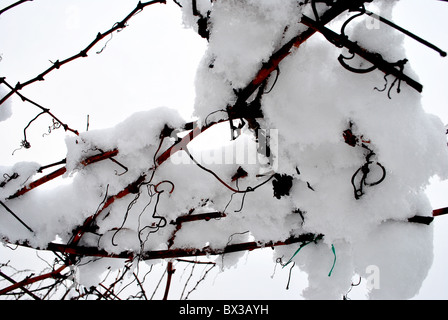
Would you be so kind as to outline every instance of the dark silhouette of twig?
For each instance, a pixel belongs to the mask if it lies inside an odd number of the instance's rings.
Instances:
[[[29,277],[6,288],[0,290],[0,295],[3,295],[13,290],[24,287],[24,286],[32,284],[50,278],[55,278],[53,279],[59,278],[61,277],[61,273],[68,265],[65,264],[60,267],[59,268],[45,274],[40,275],[33,277]]]
[[[215,267],[216,267],[216,264],[211,264],[211,266],[206,270],[201,278],[197,281],[195,285],[187,294],[185,298],[185,300],[187,300],[190,294],[197,289],[198,285],[204,280],[209,272]],[[206,266],[205,268],[207,268]]]
[[[169,261],[167,267],[167,282],[164,295],[163,298],[163,300],[167,300],[170,288],[172,277],[173,273],[174,275],[175,270],[173,267],[173,262],[171,261]]]
[[[0,205],[3,206],[5,210],[9,213],[22,224],[25,228],[29,230],[29,231],[34,233],[34,231],[20,218],[8,207],[1,201],[0,200]]]
[[[9,10],[21,4],[29,1],[34,1],[32,0],[21,0],[19,1],[18,1],[0,10],[0,15]]]
[[[34,101],[17,92],[17,95],[20,97],[22,101],[27,102],[39,108],[41,111],[39,114],[28,123],[24,130],[24,141],[27,141],[26,136],[26,130],[31,124],[34,121],[40,116],[43,114],[47,114],[63,127],[65,131],[70,131],[79,136],[79,132],[77,130],[70,128],[67,124],[63,122],[50,111],[50,109],[46,108]],[[0,78],[0,84],[5,84],[9,89],[14,90],[14,88],[7,82],[5,78]]]
[[[29,290],[23,286],[18,287],[24,292],[30,296],[35,300],[41,300],[41,298],[40,298],[33,293]],[[13,279],[8,276],[2,272],[0,270],[0,276],[7,280],[13,284],[17,284],[17,282]]]
[[[70,57],[63,60],[62,61],[58,60],[52,64],[52,66],[48,68],[44,71],[35,77],[29,80],[22,83],[18,82],[15,87],[0,100],[0,105],[4,103],[7,100],[14,94],[21,90],[25,87],[35,82],[40,81],[44,81],[45,76],[54,70],[59,69],[64,65],[73,61],[80,58],[84,58],[88,56],[89,51],[98,43],[103,39],[118,30],[121,30],[125,28],[128,21],[136,14],[141,11],[146,7],[153,4],[160,3],[166,4],[166,0],[152,0],[154,1],[143,2],[139,1],[137,5],[124,19],[119,22],[115,23],[111,28],[103,33],[99,32],[94,40],[82,50],[78,53]]]

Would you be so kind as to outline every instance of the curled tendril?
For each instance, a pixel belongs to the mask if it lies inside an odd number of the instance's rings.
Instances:
[[[52,121],[52,125],[48,126],[48,133],[44,133],[43,132],[42,137],[52,134],[50,133],[55,130],[60,128],[62,125],[62,124],[53,118]]]
[[[167,182],[171,184],[172,188],[171,193],[174,189],[174,184],[169,181],[162,181],[156,186],[154,186],[154,191],[157,193],[151,193],[150,188],[148,188],[148,194],[150,197],[150,201],[145,207],[140,214],[139,219],[139,226],[140,224],[140,218],[143,213],[152,201],[152,197],[156,194],[156,202],[153,209],[152,218],[160,220],[156,223],[153,223],[142,228],[139,227],[138,236],[140,243],[141,250],[142,250],[150,234],[155,233],[160,229],[165,227],[167,224],[166,218],[157,214],[157,209],[160,199],[160,195],[165,191],[158,191],[156,187],[162,183]],[[150,229],[146,235],[145,239],[143,241],[143,233],[146,229]]]
[[[341,28],[341,34],[343,37],[347,37],[345,31],[346,28],[348,24],[356,18],[361,16],[365,14],[366,12],[366,10],[363,4],[359,9],[359,13],[356,14],[347,19],[343,24]]]
[[[369,159],[375,154],[371,151],[366,157],[366,163],[357,170],[352,177],[351,182],[354,189],[354,195],[356,200],[359,200],[364,193],[363,186],[374,186],[379,184],[385,179],[386,175],[386,170],[382,164],[378,162],[375,162]],[[375,164],[381,169],[382,173],[381,177],[377,181],[371,182],[367,182],[367,177],[371,170],[369,166]],[[355,180],[359,173],[363,173],[362,174],[359,184],[359,187],[356,187]]]
[[[3,174],[4,181],[0,183],[0,187],[4,187],[9,181],[16,179],[19,177],[19,174],[15,172],[11,175],[10,175],[6,173]]]
[[[169,191],[170,195],[174,190],[174,185],[171,181],[167,180],[164,180],[158,183],[158,184],[154,186],[154,189],[156,193],[163,193],[164,191],[165,190],[159,191],[158,188],[161,184],[167,183],[171,185],[171,190]]]
[[[401,79],[397,78],[396,77],[390,86],[387,94],[389,99],[393,99],[391,97],[391,92],[396,83],[398,82],[397,89],[397,93],[400,93],[401,91]],[[373,89],[380,92],[384,92],[387,88],[388,84],[388,81],[387,76],[390,74],[386,74],[384,77],[385,83],[383,88],[381,89],[380,90],[377,86]]]
[[[13,156],[15,152],[22,149],[23,148],[27,149],[31,148],[31,144],[25,139],[23,140],[22,140],[19,148],[15,149],[12,153]]]

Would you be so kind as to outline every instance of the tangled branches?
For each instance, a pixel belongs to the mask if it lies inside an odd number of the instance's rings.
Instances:
[[[102,40],[110,35],[111,37],[115,31],[121,31],[127,26],[127,22],[134,16],[148,6],[153,4],[160,3],[166,4],[166,0],[152,0],[154,1],[142,2],[138,2],[137,6],[123,19],[115,24],[108,30],[102,33],[98,31],[98,33],[93,41],[78,53],[62,60],[57,60],[48,68],[36,76],[24,82],[18,82],[14,87],[6,81],[6,77],[0,77],[0,84],[4,84],[8,87],[10,91],[0,99],[0,109],[4,103],[16,93],[24,102],[28,102],[42,110],[41,112],[31,120],[29,122],[24,129],[24,138],[19,149],[23,148],[28,149],[32,146],[31,145],[26,136],[26,131],[31,124],[33,122],[43,114],[47,114],[51,116],[53,120],[53,129],[56,129],[55,123],[58,127],[62,126],[67,131],[71,131],[77,135],[79,134],[77,130],[71,128],[59,119],[48,109],[21,94],[20,91],[24,88],[36,82],[45,80],[45,76],[56,70],[59,70],[61,67],[78,59],[87,57],[90,50],[98,44]],[[30,0],[19,1],[1,10],[0,9],[0,14],[22,3]],[[102,53],[104,47],[98,53]],[[18,150],[17,148],[13,153]]]
[[[262,64],[255,77],[241,90],[234,89],[235,99],[216,111],[227,115],[226,119],[210,123],[207,115],[203,127],[196,127],[194,122],[186,124],[181,128],[165,127],[160,135],[158,148],[148,135],[145,140],[136,142],[143,151],[135,156],[142,158],[129,165],[133,150],[127,152],[120,148],[101,149],[98,144],[89,145],[88,153],[100,152],[80,160],[77,168],[81,174],[104,175],[111,169],[106,165],[98,166],[96,171],[90,165],[108,159],[123,168],[125,172],[110,174],[111,180],[99,178],[93,183],[99,205],[83,212],[79,221],[71,225],[72,233],[65,237],[63,243],[50,242],[45,248],[55,254],[57,262],[45,273],[38,275],[31,275],[20,281],[13,280],[3,269],[0,275],[11,284],[1,290],[0,295],[19,291],[35,299],[39,298],[31,287],[40,281],[52,279],[55,285],[67,287],[63,296],[75,299],[94,297],[101,299],[120,299],[124,296],[128,298],[148,299],[154,297],[157,287],[151,297],[145,281],[152,268],[143,270],[143,279],[139,274],[140,262],[161,259],[167,262],[166,269],[159,282],[166,276],[166,285],[163,298],[168,298],[177,263],[187,263],[191,270],[180,297],[187,299],[215,266],[213,262],[184,259],[248,251],[269,247],[283,246],[300,243],[299,251],[305,245],[322,239],[324,235],[304,234],[296,233],[285,240],[284,236],[274,235],[271,241],[257,241],[230,243],[233,233],[228,242],[217,246],[212,243],[179,246],[182,227],[186,224],[221,219],[226,222],[231,219],[227,208],[235,193],[243,195],[240,209],[234,212],[242,212],[246,195],[272,181],[273,197],[282,201],[289,196],[293,186],[293,176],[269,172],[264,180],[254,186],[240,187],[249,175],[241,166],[226,178],[201,164],[189,152],[188,145],[194,138],[217,123],[229,121],[232,141],[240,137],[240,132],[247,124],[249,129],[257,131],[262,123],[262,95],[270,93],[280,76],[280,62],[316,32],[324,33],[332,43],[377,62],[376,68],[397,77],[398,87],[403,80],[419,91],[421,86],[403,75],[404,61],[389,63],[369,53],[347,39],[344,33],[345,23],[341,35],[333,35],[323,25],[361,1],[323,1],[331,8],[322,15],[317,14],[316,1],[311,1],[315,21],[305,17],[302,21],[308,28],[303,29]],[[183,207],[181,212],[172,212],[170,217],[163,211],[166,198],[174,192],[176,180],[159,174],[159,169],[175,152],[184,150],[192,161],[203,171],[211,175],[229,192],[231,198],[224,210],[219,211],[226,203],[214,204],[212,199],[194,198],[195,203],[209,203],[211,210],[204,205],[199,213],[194,212],[195,206],[186,215]],[[78,135],[78,131],[71,128],[56,117],[46,108],[21,95],[22,88],[45,78],[50,73],[73,61],[87,56],[91,49],[104,39],[124,29],[131,18],[146,6],[166,1],[152,1],[144,3],[140,2],[133,11],[107,31],[99,34],[90,44],[78,53],[66,59],[52,62],[52,66],[30,80],[13,86],[1,77],[1,82],[11,90],[1,101],[0,105],[14,94],[39,108],[40,112],[24,127],[22,148],[31,147],[26,130],[44,114],[50,115],[52,122],[44,136],[61,127]],[[347,143],[353,147],[362,147],[365,154],[365,162],[353,175],[351,181],[356,199],[360,199],[366,186],[373,186],[382,182],[386,175],[385,168],[378,162],[374,161],[375,154],[366,141],[347,130],[343,133]],[[97,261],[102,258],[124,259],[125,265],[116,273],[109,269],[106,277],[95,286],[90,288],[78,286],[75,276],[76,269]],[[14,201],[47,182],[68,173],[69,166],[64,166],[28,184],[24,185],[5,200]],[[209,40],[210,33],[209,22],[210,12],[201,12],[193,0],[193,14],[197,19],[199,34]],[[128,226],[133,223],[137,224],[130,227],[139,244],[127,246],[122,244]],[[34,232],[34,225],[29,226],[3,201],[0,205],[29,231]],[[199,265],[206,265],[192,289],[186,289]],[[19,174],[4,174],[0,188],[12,184]],[[382,176],[374,182],[370,181],[372,170],[375,165],[382,170]],[[39,171],[58,165],[66,165],[67,159],[41,167]],[[276,75],[269,91],[265,89],[274,70]],[[172,133],[188,130],[187,134],[180,139]],[[132,283],[139,290],[125,294]],[[148,166],[144,169],[132,165],[138,162]],[[154,244],[150,240],[159,237],[164,241]],[[342,57],[340,62],[349,68],[345,61],[351,58]],[[130,222],[133,212],[137,210],[137,218]],[[305,221],[301,210],[297,209],[296,213]],[[97,53],[103,52],[110,38]],[[45,298],[54,288],[49,288]],[[314,190],[308,182],[308,189]],[[166,246],[161,250],[157,245]],[[256,139],[265,138],[257,135]],[[166,145],[169,136],[170,144]],[[150,165],[148,159],[154,161]],[[240,121],[238,126],[234,121]],[[292,215],[294,220],[298,215]]]

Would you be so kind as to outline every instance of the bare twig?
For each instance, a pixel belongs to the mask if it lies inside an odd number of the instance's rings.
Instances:
[[[0,10],[0,15],[9,10],[25,2],[32,1],[34,0],[21,0],[19,1],[18,1]]]
[[[436,216],[445,215],[443,214],[448,214],[448,207],[443,207],[445,208],[441,208],[433,210],[433,214],[434,218]]]
[[[139,253],[139,260],[169,259],[187,257],[194,257],[212,255],[219,255],[236,252],[246,251],[250,251],[263,248],[282,246],[298,243],[308,242],[317,238],[314,234],[303,234],[296,237],[291,237],[283,241],[258,242],[254,241],[227,245],[226,247],[222,248],[213,249],[207,246],[201,249],[193,248],[179,248],[164,250],[148,251]],[[85,256],[104,257],[126,259],[133,259],[135,255],[135,252],[127,251],[120,253],[109,253],[96,247],[84,247],[72,245],[67,245],[55,243],[50,243],[47,247],[48,250],[60,252],[67,254],[71,254],[79,256]]]
[[[40,298],[23,286],[18,287],[24,292],[30,296],[34,299],[37,300],[41,300]],[[0,276],[1,276],[13,284],[17,284],[17,282],[13,279],[8,276],[2,272],[0,270]]]
[[[28,285],[50,278],[56,278],[61,277],[61,272],[69,265],[65,264],[63,265],[57,269],[42,275],[27,278],[8,287],[1,290],[0,291],[0,295],[2,295],[19,288],[23,288],[24,286]]]
[[[86,47],[78,53],[70,57],[63,60],[62,61],[58,60],[52,64],[52,66],[48,68],[44,71],[35,77],[23,83],[18,82],[14,88],[0,100],[0,105],[4,103],[7,100],[14,94],[21,90],[25,87],[35,82],[45,80],[44,77],[53,71],[60,68],[60,67],[77,59],[87,57],[90,50],[98,43],[103,39],[118,30],[126,28],[126,23],[136,14],[148,6],[157,3],[161,3],[165,4],[167,2],[164,0],[152,0],[154,1],[143,2],[139,1],[137,5],[124,19],[119,22],[115,23],[111,28],[103,33],[99,32],[94,40]]]
[[[207,275],[216,265],[214,264],[215,265],[211,265],[204,273],[202,277],[198,280],[196,284],[187,294],[185,298],[185,300],[187,300],[190,294],[197,289],[198,285],[205,279]]]
[[[63,122],[51,112],[50,113],[50,109],[46,108],[34,101],[17,92],[16,94],[20,97],[22,101],[27,102],[37,107],[43,111],[40,114],[30,121],[24,131],[25,140],[26,142],[26,134],[25,132],[27,127],[42,114],[46,113],[50,116],[56,121],[63,127],[65,131],[70,131],[77,135],[79,135],[78,131],[69,127],[68,125]],[[11,90],[14,90],[14,87],[13,87],[7,82],[5,78],[0,78],[0,84],[3,83]]]
[[[174,274],[175,270],[173,267],[173,265],[172,261],[169,261],[167,267],[167,282],[164,295],[163,298],[163,300],[167,300],[170,288],[172,276]]]

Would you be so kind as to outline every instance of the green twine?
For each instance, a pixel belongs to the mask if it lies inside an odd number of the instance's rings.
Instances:
[[[286,267],[299,252],[303,247],[314,241],[314,240],[311,241],[302,243],[300,246],[293,255],[288,261],[287,263],[282,266],[282,268]]]
[[[302,243],[292,256],[287,262],[287,263],[282,266],[282,268],[285,268],[299,252],[302,248],[309,244],[313,242],[315,242],[320,239],[320,237],[316,237],[316,238],[310,241]],[[330,246],[334,256],[333,264],[330,271],[328,275],[330,277],[332,273],[336,263],[337,258],[336,255],[335,249],[333,244]]]
[[[332,267],[328,275],[330,277],[334,268],[336,261],[336,255],[334,245],[332,244],[331,248],[334,255],[334,259]]]

